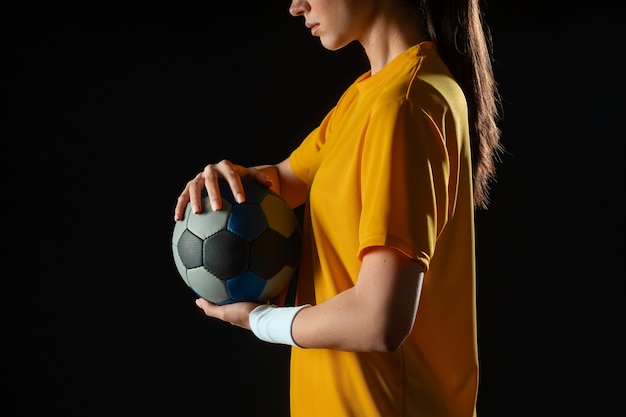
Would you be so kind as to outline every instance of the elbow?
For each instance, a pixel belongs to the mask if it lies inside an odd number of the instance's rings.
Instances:
[[[405,341],[408,334],[400,336],[398,335],[391,335],[383,340],[385,341],[381,345],[380,352],[391,353],[397,351],[401,346],[404,341]]]
[[[412,332],[414,325],[414,317],[406,315],[381,317],[380,315],[377,316],[370,316],[367,327],[367,331],[360,334],[365,338],[361,340],[365,346],[363,346],[364,350],[373,352],[392,353],[399,349]]]
[[[398,350],[406,339],[410,333],[411,329],[390,327],[388,328],[382,329],[370,339],[373,343],[370,345],[368,350],[373,352],[392,353]]]

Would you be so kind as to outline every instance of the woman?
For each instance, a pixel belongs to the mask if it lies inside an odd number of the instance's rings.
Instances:
[[[499,152],[498,95],[492,72],[490,49],[477,0],[292,0],[290,14],[304,18],[304,23],[328,50],[337,50],[356,40],[361,44],[372,68],[349,87],[331,111],[286,160],[274,165],[244,167],[225,160],[208,166],[188,183],[176,203],[175,220],[182,220],[187,202],[199,213],[202,189],[207,189],[213,211],[221,208],[218,179],[226,179],[240,202],[245,200],[240,178],[252,178],[279,193],[293,208],[305,204],[302,257],[295,306],[260,305],[244,302],[219,307],[199,298],[196,303],[208,315],[251,330],[264,341],[291,345],[291,416],[312,416],[470,416],[475,414],[478,382],[475,287],[474,211],[488,205],[488,185],[494,174],[494,160]]]

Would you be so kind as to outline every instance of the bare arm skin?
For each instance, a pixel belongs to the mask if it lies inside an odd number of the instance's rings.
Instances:
[[[327,348],[352,351],[378,351],[387,352],[396,350],[408,335],[412,329],[417,311],[422,285],[424,273],[421,265],[396,249],[387,247],[375,247],[369,249],[363,258],[361,269],[355,286],[316,306],[304,309],[296,316],[292,328],[293,339],[301,346],[312,348]]]
[[[396,350],[412,330],[417,311],[424,274],[422,266],[394,248],[376,247],[370,249],[364,257],[357,284],[353,287],[318,305],[301,310],[293,322],[292,331],[294,340],[301,346],[307,348],[326,348],[353,351],[373,351],[388,352]],[[259,304],[251,303],[238,303],[222,306],[214,305],[200,298],[197,303],[207,316],[214,317],[238,326],[250,329],[249,314]]]
[[[305,202],[307,187],[306,183],[303,182],[292,172],[288,158],[275,165],[266,165],[254,167],[260,170],[272,181],[271,189],[276,192],[293,208],[300,206]]]

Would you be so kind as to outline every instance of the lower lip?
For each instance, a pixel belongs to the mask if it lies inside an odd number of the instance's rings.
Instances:
[[[315,36],[319,27],[319,25],[315,25],[309,30],[311,30],[311,34],[314,36]]]

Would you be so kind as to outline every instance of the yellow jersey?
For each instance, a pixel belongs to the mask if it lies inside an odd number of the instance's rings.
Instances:
[[[291,348],[291,417],[368,417],[373,416],[468,417],[475,415],[478,380],[477,333],[475,299],[475,248],[470,146],[467,104],[464,94],[441,59],[433,42],[424,42],[410,48],[395,58],[375,75],[363,74],[343,94],[336,105],[290,156],[290,164],[295,174],[309,185],[305,207],[302,256],[296,303],[320,303],[355,285],[359,273],[363,249],[374,246],[388,246],[396,248],[423,265],[426,272],[414,328],[400,348],[392,353],[371,353]]]

